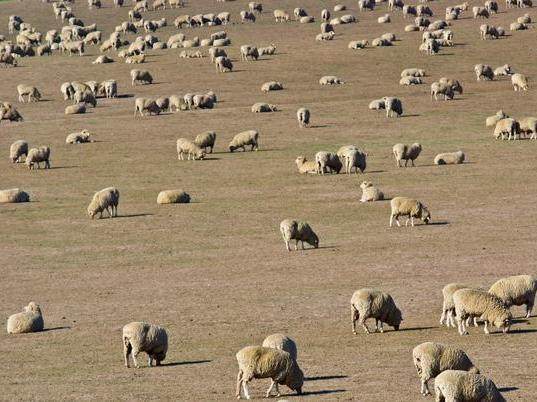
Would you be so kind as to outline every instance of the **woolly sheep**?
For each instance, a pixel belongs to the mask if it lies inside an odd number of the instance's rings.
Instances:
[[[371,110],[380,110],[385,109],[385,104],[384,99],[379,99],[371,101],[368,107]]]
[[[73,100],[75,104],[88,104],[94,106],[92,107],[96,107],[97,103],[94,92],[90,90],[79,91],[77,90],[73,96]]]
[[[323,22],[320,27],[321,29],[321,33],[328,33],[333,32],[333,35],[335,35],[334,29],[332,25],[331,24],[327,22]]]
[[[378,37],[380,38],[377,38],[373,39],[371,43],[372,47],[379,47],[392,46],[392,42],[386,39]]]
[[[453,293],[461,289],[472,288],[464,284],[458,283],[450,283],[443,287],[442,291],[443,297],[443,302],[442,313],[440,319],[440,325],[444,325],[444,321],[447,326],[456,327],[454,319],[455,313],[455,306],[453,300]]]
[[[490,17],[490,13],[488,11],[485,7],[476,6],[472,8],[473,16],[474,19],[477,19],[479,17],[488,19]]]
[[[167,97],[160,97],[155,100],[156,105],[158,106],[161,111],[168,110],[169,108],[169,98]]]
[[[528,29],[528,27],[526,24],[517,22],[514,22],[510,24],[510,31],[519,31]]]
[[[19,84],[17,87],[17,91],[19,96],[18,98],[19,102],[24,103],[25,101],[23,96],[27,96],[27,102],[38,102],[41,98],[41,94],[37,88],[33,86],[23,85],[25,84]]]
[[[276,50],[276,46],[272,43],[271,45],[266,47],[262,47],[258,48],[259,56],[268,55],[274,55]]]
[[[303,156],[298,156],[295,161],[296,164],[300,174],[316,174],[317,172],[317,166],[315,162],[313,161],[307,161],[305,157]]]
[[[385,15],[378,17],[377,22],[381,24],[386,23],[390,23],[391,21],[390,15],[389,14],[385,14]]]
[[[487,378],[482,375],[460,370],[446,370],[436,377],[434,386],[436,397],[436,401],[476,401],[499,402],[505,402],[505,400],[498,390],[493,381]]]
[[[397,117],[401,116],[403,113],[403,108],[402,103],[399,98],[391,97],[384,97],[383,100],[385,105],[386,113],[386,117],[393,117],[394,115]]]
[[[495,138],[499,140],[500,136],[502,141],[506,135],[508,140],[512,139],[516,140],[517,135],[519,135],[520,127],[519,123],[515,120],[511,118],[504,118],[497,122],[493,133]]]
[[[216,133],[213,131],[206,131],[196,136],[194,143],[199,147],[205,152],[207,152],[207,148],[209,148],[209,153],[212,153],[215,144],[216,138]]]
[[[482,24],[480,27],[480,35],[482,40],[486,40],[488,38],[494,39],[498,39],[500,35],[497,28],[493,26],[486,24]]]
[[[321,19],[326,22],[330,20],[331,16],[330,11],[327,9],[323,9],[321,12]]]
[[[450,78],[442,77],[437,81],[441,84],[442,84],[446,85],[450,87],[451,91],[456,92],[462,95],[463,93],[463,89],[462,85],[458,80]]]
[[[77,132],[69,134],[66,138],[66,143],[68,144],[72,144],[85,143],[92,142],[91,135],[88,130],[85,129],[80,132]]]
[[[42,147],[34,148],[30,149],[27,155],[25,162],[29,169],[35,169],[35,165],[37,165],[37,169],[40,169],[40,163],[43,162],[45,163],[45,169],[50,169],[50,147],[46,146],[40,146]]]
[[[252,105],[251,110],[253,113],[257,113],[272,112],[277,111],[277,109],[276,105],[265,103],[254,103],[256,104]]]
[[[253,1],[249,3],[248,2],[249,11],[254,12],[261,14],[263,10],[263,7],[261,3],[253,2]]]
[[[102,56],[98,56],[92,63],[93,64],[105,64],[114,62],[115,61],[111,58],[105,55],[100,55]]]
[[[509,310],[500,298],[481,290],[469,289],[460,289],[453,293],[453,300],[455,307],[455,312],[458,324],[459,335],[463,335],[468,334],[465,327],[465,320],[472,315],[478,317],[485,322],[484,333],[489,334],[488,325],[493,325],[503,330],[504,333],[508,332],[511,324],[512,316]]]
[[[117,89],[117,81],[116,81],[112,79],[101,82],[99,85],[97,91],[98,94],[103,94],[107,98],[116,98],[118,90]]]
[[[292,358],[290,354],[281,350],[259,346],[247,346],[239,351],[236,355],[239,368],[236,386],[236,397],[241,400],[241,387],[246,399],[250,399],[248,387],[248,382],[255,378],[271,378],[271,384],[266,393],[266,397],[270,396],[274,389],[278,397],[280,394],[278,388],[279,384],[285,385],[298,394],[302,394],[302,388],[304,380],[303,374],[296,361]]]
[[[194,160],[201,160],[205,158],[205,152],[195,143],[187,139],[183,138],[179,138],[177,141],[177,151],[179,160],[184,160],[184,154],[187,154],[187,160],[193,159]]]
[[[418,77],[406,76],[401,78],[399,84],[402,85],[408,86],[413,85],[418,85],[423,84],[422,78]]]
[[[229,144],[229,148],[230,152],[234,152],[237,148],[242,148],[244,153],[246,151],[245,147],[250,144],[251,148],[251,151],[255,150],[256,151],[260,148],[258,143],[259,137],[259,132],[256,130],[248,130],[235,135],[231,142]]]
[[[40,306],[34,302],[31,302],[23,308],[23,312],[11,315],[8,319],[7,324],[7,334],[16,334],[38,332],[43,331],[44,327],[44,322]]]
[[[364,288],[354,292],[351,299],[351,318],[353,334],[357,334],[356,329],[357,320],[362,326],[367,334],[371,333],[365,323],[368,318],[374,318],[376,322],[376,331],[383,332],[383,323],[390,325],[398,332],[400,325],[403,320],[401,311],[397,307],[391,295],[375,289]]]
[[[297,110],[297,118],[299,125],[300,128],[308,127],[310,123],[310,111],[306,108],[302,107]]]
[[[336,4],[333,9],[336,12],[338,12],[346,10],[346,6],[341,4]]]
[[[504,110],[500,110],[493,116],[488,116],[485,123],[486,127],[491,127],[496,126],[496,123],[500,120],[510,117],[502,111]]]
[[[295,246],[295,250],[298,250],[298,242],[300,241],[304,251],[304,241],[315,248],[319,248],[319,239],[317,235],[313,230],[307,222],[289,219],[284,219],[280,224],[280,231],[286,246],[287,251],[291,251],[289,242],[294,239],[296,242]]]
[[[28,152],[28,142],[24,140],[18,140],[11,144],[10,149],[10,158],[12,163],[18,163],[22,162],[22,156],[27,156]]]
[[[391,207],[390,226],[391,228],[394,219],[398,226],[401,226],[399,220],[400,215],[408,217],[404,226],[408,226],[409,220],[414,227],[414,218],[418,218],[427,224],[431,221],[431,215],[427,207],[417,200],[405,197],[395,197],[390,202]]]
[[[266,93],[267,92],[277,90],[281,90],[283,89],[283,85],[279,82],[273,81],[269,82],[267,82],[262,85],[261,90],[261,91]]]
[[[148,112],[148,115],[154,114],[158,115],[161,111],[160,107],[156,104],[155,100],[146,98],[136,98],[135,101],[134,117],[136,117],[137,111],[143,118],[144,114],[144,111]]]
[[[509,64],[505,64],[505,65],[497,67],[498,68],[494,69],[493,73],[495,77],[506,76],[512,75],[513,73],[511,66]]]
[[[329,85],[344,84],[345,82],[339,78],[335,76],[324,76],[320,78],[319,83],[321,85]]]
[[[330,152],[320,151],[315,154],[315,160],[317,168],[317,173],[323,175],[327,172],[331,173],[335,173],[339,174],[343,166],[338,155]]]
[[[109,187],[95,193],[90,203],[87,208],[88,215],[92,220],[98,212],[100,214],[99,218],[102,218],[102,213],[106,210],[110,218],[117,217],[118,212],[117,211],[119,200],[120,195],[118,190],[114,187]]]
[[[484,80],[493,80],[494,76],[492,68],[488,65],[480,64],[476,64],[474,67],[475,74],[476,72],[477,81]]]
[[[146,84],[150,84],[153,82],[153,78],[149,72],[145,70],[142,70],[134,69],[130,71],[130,73],[132,81],[132,86],[135,86],[137,82],[138,83]]]
[[[81,103],[74,105],[70,105],[65,108],[65,113],[66,115],[75,114],[84,114],[86,111],[86,107],[85,103]]]
[[[346,174],[352,174],[352,168],[354,168],[357,175],[359,169],[362,174],[366,168],[366,160],[367,154],[359,149],[349,149],[343,152],[343,158],[345,169]]]
[[[528,89],[528,80],[525,75],[518,73],[516,73],[511,76],[511,80],[513,87],[514,91],[518,91],[522,90],[527,91]]]
[[[15,107],[14,107],[8,102],[3,102],[5,103],[0,103],[0,121],[2,120],[17,121],[23,121],[23,117],[20,114]]]
[[[374,185],[370,182],[364,181],[360,184],[360,188],[362,189],[362,196],[360,200],[360,202],[368,202],[379,201],[384,199],[384,194],[380,190],[373,186]]]
[[[0,203],[17,203],[28,202],[30,201],[30,197],[28,193],[24,191],[17,188],[12,189],[0,190]]]
[[[240,50],[241,60],[245,61],[249,61],[251,59],[256,61],[259,57],[259,53],[257,47],[256,47],[252,45],[241,45]]]
[[[488,12],[492,14],[493,13],[497,14],[499,9],[498,4],[496,1],[492,0],[487,0],[484,5]]]
[[[358,41],[350,41],[347,48],[356,50],[358,49],[362,49],[366,48],[369,42],[366,40],[362,40]]]
[[[226,56],[219,56],[214,59],[214,60],[216,71],[222,73],[231,72],[233,69],[233,64],[231,60]]]
[[[528,15],[527,13],[522,16],[518,17],[517,22],[523,24],[528,24],[532,22],[532,19],[529,14]]]
[[[537,290],[537,278],[529,275],[519,275],[500,279],[492,285],[488,292],[493,295],[501,299],[507,307],[526,305],[526,318],[530,318]]]
[[[181,190],[164,190],[159,193],[157,197],[157,204],[163,204],[184,203],[190,203],[191,198],[189,194]]]
[[[526,135],[530,134],[530,139],[537,139],[537,118],[533,117],[528,117],[521,120],[519,126],[520,133],[522,133]]]
[[[436,165],[457,164],[461,164],[464,162],[465,158],[465,154],[461,151],[455,151],[457,152],[442,153],[438,154],[434,159],[434,164]]]
[[[393,145],[392,152],[396,161],[397,167],[401,167],[401,161],[404,160],[405,162],[405,168],[410,159],[412,167],[415,167],[414,162],[417,158],[421,152],[422,148],[419,143],[415,143],[409,146],[400,143]]]
[[[335,35],[335,33],[334,31],[330,31],[325,33],[324,32],[317,35],[315,39],[317,41],[328,41],[333,39]]]
[[[148,366],[152,366],[153,359],[155,361],[155,365],[159,366],[162,361],[165,360],[168,347],[168,335],[166,330],[160,326],[143,322],[131,322],[123,327],[122,332],[123,350],[125,365],[129,369],[129,356],[131,353],[135,367],[138,368],[137,356],[141,352],[145,352],[148,356]]]
[[[276,22],[284,22],[289,21],[289,14],[282,10],[278,9],[275,9],[273,13]]]
[[[283,334],[278,333],[267,336],[261,345],[264,347],[272,348],[284,351],[290,354],[291,358],[296,361],[297,359],[297,347],[295,341],[289,337]]]
[[[413,24],[409,24],[411,25],[406,25],[404,29],[406,33],[407,32],[411,32],[418,31],[419,29],[419,27]]]
[[[434,342],[425,342],[415,347],[412,352],[414,365],[421,380],[421,393],[424,395],[429,395],[428,381],[446,370],[461,370],[473,373],[478,374],[479,370],[475,367],[470,359],[464,351],[452,346]]]

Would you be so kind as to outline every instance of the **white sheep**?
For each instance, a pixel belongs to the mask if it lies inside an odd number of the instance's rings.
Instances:
[[[372,183],[367,181],[363,181],[360,185],[360,187],[362,190],[362,196],[360,200],[360,202],[368,202],[379,201],[384,199],[384,195],[382,191],[381,191],[375,187],[374,187]]]
[[[425,75],[425,71],[424,69],[414,68],[406,68],[408,69],[404,69],[401,73],[401,78],[409,76],[414,77],[424,77]]]
[[[520,124],[515,120],[511,118],[506,118],[499,120],[496,124],[493,135],[497,139],[501,138],[501,140],[504,140],[504,136],[507,136],[507,140],[511,139],[516,140],[517,134],[519,137],[520,128]]]
[[[120,195],[118,190],[114,187],[109,187],[95,193],[90,203],[87,208],[87,213],[92,220],[98,212],[101,215],[98,217],[102,218],[102,213],[106,210],[110,218],[117,217],[118,212],[117,211],[119,200]]]
[[[10,158],[12,163],[18,163],[22,162],[22,156],[26,157],[28,153],[28,142],[24,140],[18,140],[11,144],[10,149]]]
[[[482,64],[477,64],[474,66],[474,70],[477,78],[477,81],[484,80],[493,80],[494,76],[494,74],[491,66]]]
[[[273,81],[272,81],[264,83],[261,87],[261,91],[266,93],[270,91],[281,90],[283,89],[283,85],[279,82]]]
[[[298,156],[295,161],[297,167],[300,174],[317,174],[317,166],[315,161],[307,161],[305,157],[303,156]]]
[[[25,84],[20,84],[17,86],[18,98],[19,102],[24,103],[25,101],[23,96],[27,96],[27,102],[38,102],[41,98],[41,94],[37,88],[33,86],[23,85]]]
[[[229,151],[233,152],[237,149],[242,148],[243,152],[247,151],[246,150],[246,146],[251,145],[251,151],[258,151],[259,147],[259,132],[256,130],[248,130],[235,135],[231,142],[229,144]]]
[[[406,167],[409,160],[411,161],[411,166],[413,167],[415,166],[414,162],[418,157],[422,151],[422,147],[419,143],[415,143],[409,146],[400,143],[394,145],[392,149],[393,154],[396,161],[396,166],[401,168],[401,161],[404,160],[405,162],[404,166]]]
[[[147,112],[150,117],[151,114],[155,114],[157,115],[161,113],[161,109],[153,99],[145,98],[136,98],[135,101],[134,118],[138,112],[143,118],[145,112]]]
[[[157,204],[163,204],[184,203],[190,203],[191,198],[189,194],[181,190],[163,190],[158,194],[157,199]]]
[[[78,103],[80,104],[70,105],[65,108],[65,115],[78,114],[84,114],[86,111],[86,104],[84,103]]]
[[[363,288],[354,292],[351,301],[351,318],[353,334],[357,334],[356,329],[357,320],[362,326],[367,334],[371,333],[365,323],[368,318],[374,318],[376,322],[376,331],[383,332],[383,323],[390,325],[398,332],[400,325],[403,320],[401,311],[397,307],[391,295],[376,289]]]
[[[493,381],[487,378],[482,375],[460,370],[446,370],[436,377],[434,386],[436,397],[436,401],[476,401],[499,402],[505,402],[505,400],[497,388]]]
[[[503,112],[503,110],[499,110],[494,116],[491,116],[487,117],[485,123],[486,127],[495,127],[498,121],[509,117],[508,115]]]
[[[514,91],[519,91],[524,90],[522,91],[527,91],[529,87],[528,84],[528,80],[526,76],[522,74],[518,73],[516,73],[511,76],[511,80],[513,87]]]
[[[25,162],[29,169],[35,169],[35,165],[37,165],[37,169],[40,169],[40,163],[43,162],[45,163],[45,169],[50,169],[50,147],[46,146],[40,146],[42,147],[34,148],[30,149],[27,155]]]
[[[322,151],[318,151],[315,156],[315,160],[317,167],[317,173],[323,175],[327,172],[331,173],[335,173],[339,174],[343,166],[338,155],[330,152]]]
[[[401,100],[397,98],[393,97],[384,97],[383,100],[385,105],[386,113],[386,117],[392,117],[395,115],[396,117],[400,117],[403,113],[403,106]]]
[[[44,322],[41,310],[39,305],[32,301],[28,305],[24,307],[22,312],[11,315],[8,319],[7,324],[7,334],[16,334],[36,332],[43,331],[44,327]]]
[[[69,134],[66,138],[66,143],[69,144],[73,144],[86,143],[93,142],[90,132],[85,129],[80,132],[77,132]]]
[[[302,107],[297,110],[297,118],[299,125],[300,128],[308,127],[310,122],[310,111],[306,108]]]
[[[335,76],[324,76],[319,79],[319,84],[322,85],[331,85],[344,84],[345,82],[341,79]]]
[[[168,335],[166,330],[160,326],[143,322],[131,322],[123,327],[122,332],[123,350],[125,365],[129,369],[129,356],[131,353],[135,367],[139,368],[137,357],[140,352],[145,352],[148,356],[148,366],[152,366],[152,362],[155,361],[155,365],[159,366],[162,361],[165,360],[168,347]]]
[[[345,166],[345,170],[346,174],[351,174],[353,167],[357,175],[359,169],[362,174],[366,168],[366,162],[367,154],[359,149],[348,149],[343,153],[343,157]]]
[[[262,344],[263,347],[267,347],[276,349],[284,351],[290,354],[290,355],[293,360],[297,360],[297,347],[295,341],[289,337],[283,334],[278,333],[267,336]]]
[[[177,147],[178,159],[180,160],[184,160],[184,154],[188,155],[187,156],[187,160],[190,160],[192,156],[192,160],[201,160],[205,158],[205,151],[199,146],[194,142],[184,138],[179,138],[176,143]]]
[[[455,152],[443,153],[436,155],[434,159],[434,164],[436,165],[457,164],[461,164],[465,161],[465,156],[464,152],[460,151]]]
[[[405,76],[400,79],[399,84],[404,86],[417,85],[423,84],[423,80],[419,77]]]
[[[495,77],[508,76],[512,75],[514,73],[511,66],[509,64],[505,64],[501,66],[500,66],[495,69],[494,69],[493,73]]]
[[[355,41],[350,41],[348,44],[348,48],[353,50],[362,49],[366,48],[369,43],[368,40],[357,40]]]
[[[537,290],[537,278],[529,275],[519,275],[500,279],[492,285],[488,292],[501,299],[507,307],[526,305],[526,318],[530,318]]]
[[[529,139],[537,139],[537,118],[533,117],[528,117],[521,120],[519,126],[520,133],[522,133],[526,135],[530,135]]]
[[[295,250],[298,250],[298,242],[300,241],[304,251],[304,242],[308,243],[315,248],[319,248],[319,239],[317,235],[313,230],[308,223],[301,221],[289,219],[284,219],[280,224],[280,231],[285,242],[287,251],[291,251],[289,243],[291,239],[296,241]]]
[[[251,111],[254,113],[260,113],[273,112],[278,110],[276,106],[276,105],[260,102],[262,103],[256,103],[251,107]]]
[[[208,131],[198,134],[194,140],[194,143],[202,149],[203,149],[203,151],[207,153],[207,148],[209,148],[209,153],[212,153],[215,144],[216,138],[216,133],[213,131]]]
[[[408,217],[404,226],[408,226],[409,220],[414,227],[414,218],[419,218],[427,224],[431,221],[431,214],[424,204],[417,200],[405,197],[395,197],[390,202],[391,208],[390,227],[392,227],[394,218],[398,226],[401,226],[399,220],[400,215]]]
[[[378,100],[374,100],[369,103],[368,108],[371,110],[380,110],[385,109],[385,103],[384,99],[376,99]]]
[[[442,291],[443,297],[443,302],[442,313],[440,319],[440,325],[444,325],[444,321],[447,327],[456,327],[454,318],[455,316],[455,306],[453,300],[453,293],[461,289],[472,288],[464,284],[458,283],[450,283],[443,287]],[[476,321],[473,322],[476,323]]]
[[[0,190],[0,203],[15,203],[28,202],[30,201],[30,197],[28,193],[24,191],[17,188],[12,189]]]
[[[147,84],[152,84],[153,80],[153,78],[149,71],[143,70],[134,69],[130,71],[132,86],[134,86],[138,83]]]

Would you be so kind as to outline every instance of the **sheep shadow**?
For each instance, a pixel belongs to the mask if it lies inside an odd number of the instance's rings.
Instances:
[[[42,332],[56,331],[61,330],[67,330],[72,328],[69,326],[58,326],[60,327],[45,328]]]
[[[169,367],[177,366],[188,365],[203,364],[212,362],[212,360],[197,360],[193,361],[188,361],[172,362],[164,364],[162,364],[162,366]]]
[[[119,99],[132,98],[136,95],[132,94],[124,94],[120,95],[116,95],[118,96],[115,98]]]
[[[537,332],[537,329],[516,329],[509,331],[508,335],[509,334],[518,334],[533,333]],[[495,334],[502,334],[503,336],[503,332],[499,331],[501,332],[495,332]]]
[[[427,225],[434,226],[443,226],[451,224],[447,221],[434,221],[436,222],[431,222]]]
[[[413,327],[405,328],[401,328],[398,330],[404,332],[407,331],[418,331],[425,330],[436,329],[437,327],[432,326],[429,326],[425,327]],[[391,332],[396,332],[394,331],[388,331]]]
[[[307,128],[317,129],[315,128],[325,128],[330,127],[330,126],[326,124],[324,125],[311,125]]]
[[[207,161],[216,161],[221,159],[222,158],[212,157],[206,157],[202,160]]]
[[[79,166],[53,166],[49,168],[50,170],[65,169],[70,169],[79,168]],[[46,170],[47,169],[43,169],[41,170]],[[40,170],[42,169],[38,169]]]
[[[527,323],[529,322],[529,320],[525,318],[525,316],[521,318],[516,318],[512,320],[513,325],[514,324],[518,324]]]
[[[348,376],[346,375],[333,375],[331,376],[324,376],[306,377],[305,376],[304,381],[320,381],[324,380],[341,379],[348,378]]]
[[[385,171],[381,170],[377,170],[373,171],[368,171],[363,173],[366,174],[366,173],[369,174],[381,173],[385,173]]]
[[[498,391],[502,393],[506,393],[518,390],[520,389],[517,387],[501,387],[503,388],[498,388]]]
[[[302,396],[329,395],[329,394],[342,393],[348,391],[345,389],[334,389],[332,390],[322,390],[316,391],[304,392],[303,391]]]
[[[151,216],[155,214],[149,213],[139,213],[137,214],[129,214],[119,215],[115,217],[114,218],[114,219],[121,218],[127,218],[140,217]]]
[[[414,117],[418,117],[421,115],[419,114],[405,114],[401,116],[398,116],[401,118]]]

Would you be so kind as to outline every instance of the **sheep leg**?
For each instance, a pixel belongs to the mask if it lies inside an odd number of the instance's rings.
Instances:
[[[484,325],[484,331],[486,334],[490,334],[490,332],[488,328],[488,320],[485,320]]]
[[[478,327],[478,325],[477,316],[476,318],[474,315],[473,320],[474,327]]]
[[[440,325],[443,325],[445,319],[448,324],[449,324],[449,318],[445,317],[447,316],[446,314],[446,310],[443,308],[440,319]]]
[[[245,399],[249,400],[250,398],[251,400],[246,380],[243,380],[242,382],[243,388]]]
[[[296,252],[298,249],[298,241],[300,240],[296,240],[295,249]]]
[[[237,399],[241,399],[241,393],[242,377],[243,372],[240,369],[237,376],[236,389],[236,395]]]
[[[414,161],[415,160],[411,159],[411,163],[412,167],[415,167]]]
[[[382,321],[378,320],[377,321],[377,330],[382,333],[383,333],[383,325]]]
[[[140,352],[137,350],[133,350],[132,352],[132,356],[135,367],[136,368],[140,368],[140,366],[138,364],[137,359],[136,359],[138,355]]]
[[[362,316],[359,321],[360,321],[360,323],[364,329],[367,334],[370,334],[370,332],[366,324],[365,325],[365,320]]]
[[[287,240],[285,240],[287,251],[290,252],[291,250],[290,246],[290,242]]]
[[[153,362],[152,356],[150,355],[148,355],[148,366],[151,367]]]
[[[269,388],[266,393],[266,398],[269,398],[271,396],[273,389],[276,389],[277,393],[277,397],[279,396],[279,392],[277,388],[277,384],[272,378],[271,380],[271,384]]]
[[[304,243],[304,241],[301,241],[302,250],[305,250]]]
[[[430,395],[430,392],[428,388],[427,381],[422,379],[421,384],[421,391],[422,395]]]
[[[527,301],[526,306],[526,313],[525,317],[528,318],[532,317],[531,316],[531,314],[533,307],[533,299],[532,301],[531,299]]]
[[[351,304],[351,316],[352,330],[353,334],[357,335],[356,328],[356,322],[359,318],[359,313]]]
[[[124,339],[124,343],[123,348],[125,365],[128,369],[129,367],[129,356],[132,350],[132,347],[130,343],[127,339]]]
[[[468,333],[464,325],[464,319],[463,319],[459,316],[457,316],[458,326],[459,334],[462,335],[467,335]]]

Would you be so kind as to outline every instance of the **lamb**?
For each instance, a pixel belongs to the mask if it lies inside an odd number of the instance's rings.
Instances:
[[[396,117],[400,117],[403,113],[403,109],[402,102],[398,98],[392,97],[384,97],[383,100],[385,105],[386,113],[386,117],[392,117],[395,115]]]
[[[369,103],[368,108],[371,110],[380,110],[385,109],[385,104],[384,99],[376,99],[378,100],[374,100]]]
[[[143,70],[134,69],[130,71],[130,73],[132,81],[132,86],[134,86],[139,82],[143,84],[152,84],[153,80],[153,79],[152,75],[148,72],[149,71]]]
[[[143,111],[147,111],[149,115],[154,114],[158,115],[159,113],[160,115],[161,110],[153,99],[143,98],[136,98],[135,100],[135,104],[134,117],[136,117],[136,113],[139,112],[139,113],[143,118],[144,114]]]
[[[496,126],[496,123],[501,120],[505,118],[506,118],[510,117],[502,111],[504,110],[500,110],[493,116],[488,116],[485,123],[486,127],[491,127]]]
[[[406,76],[401,78],[399,84],[402,85],[408,86],[413,85],[418,85],[423,84],[422,78],[418,77]]]
[[[207,148],[210,148],[208,152],[212,154],[216,139],[216,133],[213,131],[206,131],[196,136],[194,143],[199,147],[205,152],[207,151]]]
[[[526,135],[530,134],[530,139],[537,139],[537,118],[532,117],[528,117],[521,120],[519,126],[520,133],[522,133]]]
[[[165,360],[168,347],[168,335],[166,330],[160,326],[143,322],[131,322],[123,327],[122,332],[123,350],[125,365],[129,369],[129,356],[131,353],[135,367],[139,368],[137,357],[140,352],[145,352],[148,356],[148,366],[152,366],[153,361],[155,361],[155,365],[159,366],[163,360]]]
[[[264,83],[261,87],[261,91],[266,93],[270,91],[281,90],[283,90],[283,85],[279,82],[273,81],[272,81]]]
[[[352,170],[353,166],[355,170],[355,174],[357,174],[359,169],[362,174],[366,168],[366,160],[367,154],[361,150],[355,149],[349,149],[343,153],[343,156],[345,164],[345,168],[346,174],[352,174]]]
[[[519,275],[500,279],[492,285],[488,292],[502,300],[503,302],[508,308],[514,305],[518,306],[525,305],[526,307],[526,318],[530,318],[537,290],[537,278],[529,275]]]
[[[304,250],[304,241],[315,248],[319,248],[319,239],[317,235],[310,226],[309,224],[303,221],[288,219],[284,219],[280,224],[280,231],[286,246],[287,251],[291,251],[290,246],[290,240],[296,240],[295,250],[298,250],[298,242],[300,241],[302,246],[302,250]]]
[[[297,118],[299,125],[300,129],[301,128],[309,127],[310,121],[310,111],[306,108],[302,107],[297,110]]]
[[[295,161],[296,164],[300,174],[316,174],[317,172],[317,167],[316,162],[312,161],[307,161],[305,157],[303,156],[298,156]]]
[[[18,140],[11,144],[10,149],[10,158],[12,163],[18,163],[22,162],[22,157],[24,156],[26,157],[28,153],[28,142],[24,140]]]
[[[465,154],[461,151],[455,151],[457,152],[442,153],[438,154],[434,159],[434,164],[437,165],[458,164],[462,164],[464,162],[465,158]]]
[[[28,202],[30,201],[30,197],[28,193],[24,191],[17,188],[12,189],[0,190],[0,203],[17,203]]]
[[[400,215],[408,217],[404,226],[408,226],[409,219],[412,226],[414,226],[414,218],[418,218],[427,224],[431,221],[431,214],[424,204],[417,200],[405,197],[394,197],[390,203],[391,207],[390,226],[392,228],[394,218],[398,226],[401,226],[399,220]]]
[[[339,78],[335,76],[324,76],[320,78],[319,83],[321,85],[329,85],[344,84],[345,82]]]
[[[506,401],[498,390],[493,381],[479,374],[460,370],[446,370],[436,377],[434,386],[436,397],[436,401],[477,401],[502,402]]]
[[[360,200],[360,202],[370,202],[384,200],[384,193],[375,187],[374,187],[372,183],[367,181],[363,181],[360,185],[360,187],[362,190],[362,196]]]
[[[497,67],[498,68],[494,69],[493,73],[495,77],[506,76],[512,75],[513,73],[511,66],[509,64],[505,64],[505,65]]]
[[[525,75],[518,73],[516,73],[511,76],[511,80],[513,87],[514,91],[518,91],[522,90],[527,91],[528,89],[528,80]]]
[[[214,59],[215,66],[217,72],[225,73],[226,72],[231,72],[233,69],[233,65],[232,60],[225,56],[219,56]]]
[[[30,149],[27,155],[25,162],[29,169],[35,169],[35,165],[37,165],[37,169],[40,169],[40,163],[43,162],[45,163],[45,169],[50,169],[50,147],[46,146],[40,146],[42,147],[34,148]]]
[[[19,96],[18,98],[19,102],[24,103],[24,96],[27,96],[27,101],[30,102],[38,102],[41,98],[41,94],[37,88],[33,86],[28,86],[23,84],[19,84],[17,87],[17,91]]]
[[[401,312],[395,303],[391,295],[376,289],[364,288],[354,292],[351,299],[351,313],[352,331],[356,336],[356,322],[358,321],[362,326],[368,335],[370,332],[365,322],[369,318],[374,318],[376,323],[376,327],[375,331],[383,332],[383,323],[390,325],[398,332],[400,325],[403,320]]]
[[[102,56],[98,56],[92,63],[93,64],[105,64],[114,62],[115,61],[111,58],[105,55],[100,55]]]
[[[258,144],[259,136],[259,132],[256,130],[249,130],[240,133],[234,136],[232,140],[229,144],[229,151],[233,152],[237,149],[242,148],[243,152],[247,151],[246,150],[246,146],[251,145],[251,151],[255,151],[259,150],[259,142]]]
[[[266,397],[270,397],[274,388],[278,397],[280,394],[278,388],[279,384],[285,385],[298,394],[302,394],[302,388],[304,380],[303,373],[296,362],[289,353],[278,349],[259,346],[247,346],[239,351],[236,355],[239,368],[236,387],[236,397],[241,400],[241,387],[246,399],[250,399],[248,387],[248,382],[255,378],[271,378],[271,384],[266,393]]]
[[[520,130],[520,126],[518,122],[511,118],[506,118],[499,120],[496,124],[494,131],[494,137],[497,139],[501,138],[503,140],[505,134],[508,140],[512,139],[516,141],[516,136],[519,135]]]
[[[315,154],[315,160],[317,167],[317,173],[323,175],[328,171],[330,173],[335,173],[339,174],[343,166],[338,155],[330,152],[320,151]]]
[[[360,40],[358,41],[350,41],[348,45],[348,48],[353,50],[362,49],[366,48],[369,43],[367,40]]]
[[[187,154],[187,160],[193,159],[194,160],[201,160],[205,158],[205,152],[195,143],[187,139],[183,138],[179,138],[177,141],[177,145],[178,159],[180,160],[184,160],[184,154]]]
[[[421,381],[421,391],[422,395],[429,395],[428,381],[446,370],[463,370],[475,374],[479,374],[479,370],[474,365],[466,353],[462,350],[452,346],[434,342],[425,342],[415,347],[412,352],[414,364]]]
[[[512,316],[510,312],[501,299],[491,294],[481,290],[469,289],[460,289],[453,293],[453,300],[455,307],[455,312],[458,324],[459,335],[463,335],[468,334],[465,327],[465,320],[471,316],[476,316],[485,322],[484,332],[489,335],[488,324],[493,325],[499,328],[503,328],[504,333],[508,332],[511,324]]]
[[[92,220],[98,212],[100,214],[99,218],[102,218],[102,213],[106,210],[110,218],[117,217],[118,213],[117,209],[118,207],[120,194],[116,187],[109,187],[99,191],[95,193],[90,203],[87,208],[87,213]]]
[[[157,204],[163,204],[184,203],[190,203],[191,199],[190,195],[185,192],[181,190],[164,190],[159,193],[157,197]]]
[[[69,134],[66,138],[66,143],[69,144],[73,144],[86,143],[93,142],[90,132],[85,129],[80,132],[77,132]]]
[[[440,325],[443,325],[445,320],[446,326],[456,327],[454,319],[455,311],[455,306],[453,300],[453,293],[460,289],[472,288],[464,284],[458,283],[451,283],[443,287],[442,291],[443,297],[443,304],[442,313],[440,319]],[[474,324],[477,324],[476,318],[474,316]]]
[[[252,106],[251,111],[254,113],[273,112],[278,110],[276,106],[276,105],[265,103],[256,103]]]
[[[492,68],[488,65],[480,64],[478,64],[474,66],[474,70],[476,74],[477,80],[477,81],[484,80],[493,80],[494,76]]]
[[[414,167],[414,160],[416,160],[422,151],[422,147],[419,143],[415,143],[409,146],[400,143],[394,145],[392,149],[393,154],[395,158],[397,167],[401,167],[401,161],[404,160],[405,162],[405,168],[409,160],[411,161],[411,166]]]
[[[8,319],[7,324],[7,334],[16,334],[38,332],[43,331],[44,327],[44,322],[41,310],[39,305],[32,301],[28,305],[23,308],[23,312],[11,315]]]

